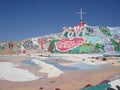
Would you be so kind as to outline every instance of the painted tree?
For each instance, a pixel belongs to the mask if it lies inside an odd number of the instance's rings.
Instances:
[[[52,52],[56,51],[55,42],[59,41],[57,40],[52,40],[50,43],[48,50],[48,51]]]
[[[117,51],[120,51],[120,46],[118,42],[117,42],[113,39],[111,39],[112,44],[114,45],[114,49]]]
[[[107,36],[112,36],[109,29],[107,27],[101,26],[99,28],[101,32],[105,34]]]
[[[41,47],[41,49],[42,49],[46,48],[44,46],[46,43],[46,39],[44,38],[38,38],[38,42]]]

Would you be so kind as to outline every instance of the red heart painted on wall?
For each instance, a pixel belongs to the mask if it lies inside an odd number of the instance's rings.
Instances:
[[[80,45],[82,45],[85,41],[86,40],[82,37],[77,37],[79,38],[71,38],[73,39],[69,38],[63,38],[54,44],[56,44],[56,49],[63,52],[68,51],[75,48]]]

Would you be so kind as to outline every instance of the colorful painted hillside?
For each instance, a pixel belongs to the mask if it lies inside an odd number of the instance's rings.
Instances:
[[[82,53],[102,53],[106,52],[115,51],[120,52],[120,27],[113,27],[97,26],[89,26],[85,24],[81,24],[80,22],[80,25],[77,25],[72,28],[70,27],[64,27],[63,30],[61,37],[62,38],[57,38],[52,40],[50,44],[49,50],[50,52],[67,53],[75,54]],[[82,23],[84,23],[83,21]]]
[[[5,49],[8,48],[16,53],[22,53],[26,54],[31,53],[41,53],[45,52],[58,53],[68,53],[72,54],[89,53],[102,53],[109,52],[113,51],[120,52],[120,27],[115,27],[97,26],[91,26],[87,25],[82,21],[81,20],[80,24],[73,26],[75,27],[70,27],[68,26],[63,28],[62,32],[56,34],[52,34],[38,37],[30,38],[17,42],[1,42],[0,44],[0,48],[3,53],[2,49],[3,50],[7,50]]]

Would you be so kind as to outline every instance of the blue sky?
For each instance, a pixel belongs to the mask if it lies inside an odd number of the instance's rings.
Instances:
[[[88,25],[95,26],[120,26],[120,0],[0,0],[0,41],[17,40],[22,40],[31,37],[35,37],[44,35],[48,34],[61,32],[63,26],[69,26],[73,27],[75,24],[79,24],[79,22],[80,16],[77,14],[76,13],[80,11],[80,8],[82,8],[85,13],[86,11],[86,15],[83,15],[83,19]]]

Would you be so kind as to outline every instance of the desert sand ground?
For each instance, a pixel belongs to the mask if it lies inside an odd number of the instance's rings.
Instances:
[[[79,90],[84,87],[88,84],[95,85],[103,81],[103,80],[116,78],[116,76],[120,78],[120,65],[117,61],[119,58],[116,59],[112,57],[112,58],[107,59],[108,64],[102,64],[99,68],[87,69],[77,69],[71,70],[73,69],[67,70],[61,70],[64,72],[59,75],[60,76],[48,78],[46,77],[44,78],[27,81],[12,81],[4,79],[1,79],[0,82],[0,90],[55,90],[55,88],[60,88],[62,90]],[[40,68],[41,67],[35,66],[33,66],[29,64],[22,63],[21,61],[24,60],[29,60],[34,59],[34,57],[26,56],[21,56],[23,55],[17,56],[10,55],[6,56],[6,55],[3,56],[4,55],[0,56],[0,62],[11,62],[11,63],[19,65],[19,66],[16,67],[19,68],[27,70],[37,76],[44,75],[46,75],[46,73],[43,73],[39,72]],[[58,60],[60,59],[55,60],[51,60],[52,62],[56,62],[62,65],[66,66],[71,65],[78,62],[79,61],[75,58],[76,59],[74,62],[73,58],[74,59],[73,57],[71,61],[70,58],[66,58],[70,60],[62,60],[64,59]],[[95,63],[96,62],[95,59],[94,60],[92,56],[91,62]],[[82,56],[81,56],[83,60],[83,61],[88,59],[86,57],[84,60]],[[11,73],[16,73],[13,71],[11,71]],[[89,54],[88,56],[89,60],[90,60]],[[101,59],[100,57],[99,59]],[[97,59],[98,61],[98,58]],[[8,69],[9,71],[9,68]],[[52,73],[52,70],[51,71]]]

